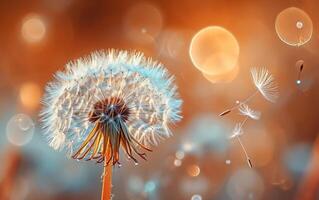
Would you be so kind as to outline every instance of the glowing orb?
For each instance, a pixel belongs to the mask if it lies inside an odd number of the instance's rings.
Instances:
[[[187,172],[189,175],[190,176],[195,177],[199,175],[200,174],[200,170],[199,166],[195,165],[190,165],[189,167],[188,165]]]
[[[219,75],[224,74],[233,70],[237,63],[238,58],[239,54],[239,46],[237,41],[233,34],[227,30],[221,27],[217,26],[211,26],[203,29],[196,33],[192,39],[191,42],[189,51],[190,57],[195,67],[201,71],[206,74],[213,75]]]
[[[174,160],[174,164],[177,168],[178,167],[182,165],[182,161],[178,159],[176,159]]]
[[[212,83],[228,83],[234,80],[238,74],[239,72],[239,68],[237,65],[232,71],[223,73],[223,74],[216,75],[212,75],[206,74],[203,73],[203,75],[206,79]]]
[[[296,80],[296,84],[300,85],[301,84],[301,80],[297,79],[299,80]]]
[[[201,195],[197,194],[196,194],[192,196],[191,199],[192,200],[202,200],[202,199]]]
[[[28,42],[33,43],[41,41],[44,37],[46,32],[46,27],[41,17],[36,15],[30,15],[25,18],[22,25],[21,30],[22,37]]]
[[[182,151],[177,151],[175,155],[177,159],[181,159],[180,160],[184,158],[185,157],[185,153]]]
[[[276,17],[275,27],[277,34],[282,41],[287,44],[293,46],[300,46],[306,43],[311,39],[313,31],[313,24],[311,19],[306,12],[298,8],[292,7],[291,7],[284,10],[278,14],[277,19]]]
[[[140,3],[135,5],[129,9],[125,16],[124,21],[124,30],[127,37],[131,40],[135,42],[142,43],[146,43],[153,42],[155,37],[159,34],[162,28],[163,21],[161,11],[155,6],[151,4],[147,3]]]
[[[11,143],[18,146],[22,146],[26,144],[32,139],[35,127],[33,122],[31,118],[28,116],[24,114],[17,114],[10,119],[7,125],[6,134],[9,141]]]
[[[262,178],[255,170],[252,170],[245,168],[236,171],[229,179],[227,184],[226,185],[226,190],[229,197],[234,200],[243,199],[261,199],[262,196],[265,189],[264,182]]]
[[[30,82],[29,82],[22,85],[19,92],[20,94],[20,98],[21,102],[26,108],[31,109],[36,109],[40,102],[41,94],[40,88],[37,84]]]

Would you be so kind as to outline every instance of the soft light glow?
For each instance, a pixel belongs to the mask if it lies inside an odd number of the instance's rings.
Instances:
[[[174,162],[174,166],[179,167],[182,165],[182,161],[178,159],[175,159]]]
[[[198,165],[191,165],[187,167],[187,172],[189,175],[190,176],[195,177],[199,175],[200,173],[200,169]]]
[[[160,32],[162,28],[163,21],[161,11],[155,6],[149,3],[139,3],[130,8],[126,14],[124,20],[124,30],[127,37],[131,40],[138,43],[148,43],[153,42]]]
[[[6,134],[9,142],[14,145],[21,146],[22,146],[26,144],[32,139],[34,132],[34,124],[31,118],[28,116],[24,114],[17,114],[10,119],[7,125]]]
[[[233,174],[229,179],[227,184],[226,185],[226,190],[229,197],[231,197],[227,199],[239,200],[237,199],[251,199],[251,197],[255,197],[252,199],[260,199],[262,196],[265,188],[264,187],[264,183],[262,178],[256,171],[245,168],[246,169],[240,169]]]
[[[224,28],[217,26],[211,26],[203,29],[196,33],[192,39],[191,42],[189,51],[190,57],[195,67],[201,71],[206,74],[213,75],[219,75],[224,74],[233,70],[236,66],[239,55],[239,46],[237,41],[233,34]]]
[[[193,150],[194,149],[194,145],[190,142],[186,142],[182,144],[182,148],[185,152],[189,152]]]
[[[145,186],[144,187],[144,191],[148,193],[149,193],[153,192],[156,188],[156,183],[155,182],[150,180],[151,181],[146,182]]]
[[[202,199],[201,195],[197,194],[194,194],[191,198],[191,200],[202,200]]]
[[[276,31],[279,38],[285,43],[292,46],[300,46],[306,43],[311,39],[313,31],[313,24],[311,18],[309,17],[307,13],[300,9],[295,7],[291,7],[286,9],[279,13],[276,19],[275,26]]]
[[[212,83],[228,83],[234,80],[237,76],[239,72],[239,68],[237,65],[234,69],[229,72],[226,72],[222,74],[218,75],[214,75],[204,74],[203,72],[203,75],[206,79]]]
[[[36,84],[32,82],[26,82],[28,83],[24,83],[20,88],[20,89],[19,93],[21,102],[26,108],[31,109],[36,109],[40,102],[41,94],[40,87]]]
[[[179,150],[180,151],[177,151],[175,155],[177,159],[181,159],[180,160],[184,158],[185,154],[183,151]]]
[[[21,29],[21,33],[23,38],[28,42],[33,43],[41,41],[44,37],[46,32],[46,28],[45,24],[43,20],[40,16],[36,15],[28,15],[23,21],[23,23]]]

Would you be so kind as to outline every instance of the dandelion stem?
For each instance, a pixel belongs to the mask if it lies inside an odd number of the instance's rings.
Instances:
[[[102,187],[102,191],[101,200],[111,200],[111,193],[112,177],[112,166],[113,165],[104,163],[103,181]],[[106,160],[107,160],[106,156],[105,159]]]
[[[238,108],[241,104],[245,104],[250,101],[253,97],[258,94],[258,90],[257,90],[249,96],[247,98],[240,102],[236,105],[227,110],[226,110],[219,115],[222,116],[223,116]]]
[[[239,136],[238,135],[236,136],[243,150],[248,164],[251,169],[252,167],[252,163],[249,157],[245,147],[244,146]]]
[[[258,90],[257,90],[253,93],[242,102],[240,103],[244,103],[243,104],[248,102],[254,97],[255,97],[256,94],[258,94]]]
[[[252,163],[249,157],[246,149],[241,140],[239,135],[236,136],[243,150],[248,164],[251,169],[252,167]],[[241,122],[240,128],[242,128],[247,121],[248,120],[248,116],[244,117],[246,118]]]

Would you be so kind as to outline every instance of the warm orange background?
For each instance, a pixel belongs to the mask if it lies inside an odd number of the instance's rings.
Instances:
[[[231,199],[233,194],[229,194],[229,187],[233,175],[242,170],[248,170],[238,143],[230,142],[227,153],[220,155],[216,152],[200,147],[200,154],[186,154],[180,167],[174,166],[175,152],[179,150],[187,134],[196,134],[192,127],[202,116],[215,119],[217,128],[222,123],[232,127],[239,116],[233,116],[220,120],[217,115],[237,100],[247,97],[254,89],[250,79],[249,69],[254,66],[267,67],[274,75],[280,87],[280,100],[275,104],[271,104],[260,98],[256,98],[253,102],[254,107],[262,111],[262,119],[258,121],[250,121],[247,125],[248,132],[243,139],[256,165],[253,170],[262,182],[262,191],[258,188],[252,199],[307,199],[314,199],[318,192],[319,180],[317,161],[318,146],[315,142],[318,134],[319,104],[318,76],[319,52],[318,30],[319,16],[318,12],[319,2],[315,0],[262,0],[258,1],[238,0],[219,1],[215,0],[164,0],[152,1],[118,0],[67,0],[9,1],[1,0],[0,5],[0,126],[1,133],[0,140],[0,198],[31,199],[98,199],[101,185],[100,180],[101,167],[91,163],[81,163],[65,159],[64,154],[52,151],[42,136],[38,123],[38,113],[40,106],[38,97],[42,95],[45,83],[51,80],[54,72],[63,69],[64,64],[73,59],[86,55],[94,50],[113,48],[124,49],[135,49],[161,61],[176,78],[181,96],[184,101],[182,122],[173,127],[174,136],[156,147],[148,162],[135,167],[129,164],[115,171],[113,182],[114,199],[190,199],[195,194],[201,195],[203,199]],[[237,39],[240,47],[239,74],[233,82],[226,84],[212,84],[192,65],[188,53],[190,39],[198,30],[211,25],[220,25],[232,32]],[[292,47],[281,42],[276,34],[274,26],[276,15],[289,6],[296,6],[307,12],[313,21],[314,29],[312,39],[302,47]],[[157,36],[143,42],[127,36],[128,30],[125,26],[125,17],[131,8],[141,3],[150,4],[158,9],[162,22]],[[11,145],[6,138],[6,123],[15,113],[26,113],[32,117],[37,127],[33,140],[21,148]],[[45,24],[46,31],[42,40],[35,43],[29,43],[21,36],[21,29],[24,18],[32,13],[41,16]],[[300,59],[304,60],[303,84],[297,88],[295,82],[298,71],[294,64]],[[196,185],[199,189],[192,191],[187,190],[187,184]],[[166,35],[178,35],[173,39],[167,39]],[[205,134],[210,134],[210,128],[204,129]],[[133,185],[143,185],[135,191]],[[230,165],[225,164],[226,159],[232,160]]]

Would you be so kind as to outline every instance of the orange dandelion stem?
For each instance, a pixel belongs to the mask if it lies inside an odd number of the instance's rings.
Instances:
[[[102,189],[101,200],[111,200],[111,196],[112,178],[112,165],[110,164],[106,164],[105,162],[104,166],[103,181],[102,185]],[[107,160],[107,158],[104,159]]]

